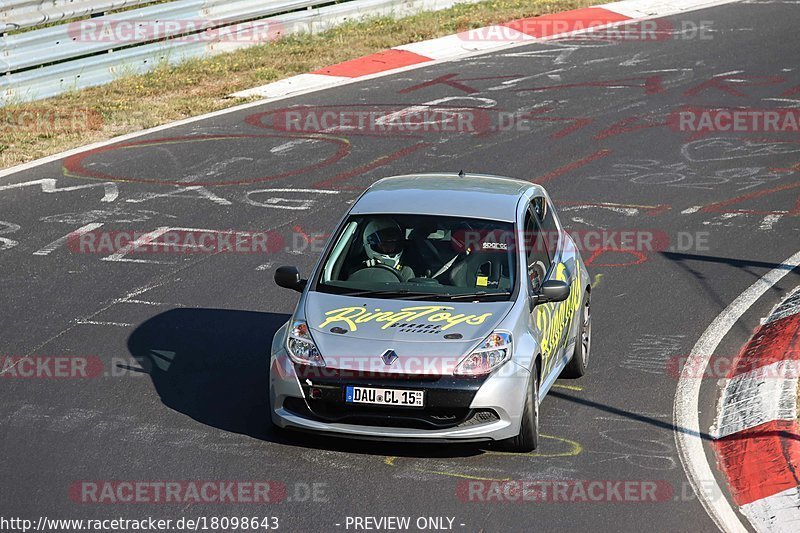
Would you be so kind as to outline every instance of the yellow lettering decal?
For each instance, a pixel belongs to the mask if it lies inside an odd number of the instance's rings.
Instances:
[[[466,323],[470,325],[479,325],[484,323],[486,319],[492,315],[492,313],[485,313],[481,315],[473,315],[466,319]]]
[[[360,316],[353,321],[356,323],[363,323],[367,322],[376,318],[379,310],[377,308],[375,313],[365,313]]]
[[[451,314],[452,307],[434,306],[416,306],[403,308],[398,312],[384,311],[377,309],[369,313],[365,307],[349,307],[331,310],[325,313],[326,320],[318,327],[322,328],[332,323],[344,322],[352,332],[357,330],[357,324],[365,323],[373,321],[383,323],[382,329],[387,329],[398,323],[405,322],[412,322],[422,318],[431,323],[447,323],[440,330],[445,330],[462,323],[473,325],[479,325],[485,322],[493,313],[487,313],[476,315],[459,313]]]
[[[376,313],[374,316],[374,320],[377,322],[385,322],[392,319],[391,318],[396,314],[392,312],[379,312],[381,313]]]
[[[581,302],[582,297],[580,271],[578,270],[575,274],[568,299],[560,305],[548,304],[537,306],[536,310],[535,323],[540,333],[540,346],[546,365],[553,352],[560,342],[567,326],[572,319]],[[555,280],[567,281],[566,266],[560,262],[556,267],[554,275]]]
[[[360,316],[366,312],[366,309],[362,307],[348,307],[344,308],[336,309],[325,313],[327,319],[318,327],[322,328],[331,323],[342,321],[348,325],[351,331],[356,331],[357,327],[355,323],[352,319]]]

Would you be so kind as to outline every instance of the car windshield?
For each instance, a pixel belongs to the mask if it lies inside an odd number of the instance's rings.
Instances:
[[[347,219],[324,262],[318,278],[317,290],[342,294],[365,295],[410,299],[465,299],[470,298],[490,300],[509,299],[515,286],[516,262],[514,232],[512,223],[476,219],[423,215],[356,215]]]

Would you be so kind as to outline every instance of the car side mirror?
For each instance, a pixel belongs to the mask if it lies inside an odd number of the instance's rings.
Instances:
[[[308,280],[301,279],[299,271],[296,266],[281,266],[276,269],[274,276],[274,280],[277,285],[281,287],[291,289],[300,292],[302,292]]]
[[[540,290],[537,303],[556,302],[560,302],[566,300],[570,294],[570,286],[567,282],[559,280],[548,280],[543,283]]]

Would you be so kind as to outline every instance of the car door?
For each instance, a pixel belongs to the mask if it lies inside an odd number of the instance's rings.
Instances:
[[[566,362],[567,358],[572,354],[577,338],[583,292],[583,283],[577,249],[574,242],[568,233],[564,232],[550,200],[543,197],[534,198],[533,209],[544,234],[548,236],[547,242],[551,244],[550,249],[553,266],[548,279],[554,279],[566,282],[570,287],[569,297],[563,302],[554,316],[553,323],[554,335],[558,338],[559,352],[554,360]]]
[[[552,256],[551,252],[553,237],[546,234],[542,229],[536,209],[536,198],[528,206],[524,221],[524,241],[527,272],[528,291],[532,294],[538,293],[542,283],[550,277],[553,272]],[[542,384],[547,381],[559,356],[559,342],[555,335],[554,320],[559,314],[561,302],[549,302],[536,305],[531,312],[532,325],[536,331],[542,353]]]

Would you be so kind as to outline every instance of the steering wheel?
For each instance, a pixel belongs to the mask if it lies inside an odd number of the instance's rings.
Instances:
[[[376,262],[372,267],[367,267],[370,268],[381,268],[387,270],[391,272],[396,276],[398,281],[401,282],[403,281],[402,277],[399,271],[396,269],[382,263],[380,263]]]
[[[388,271],[392,273],[398,282],[403,282],[401,275],[397,270],[387,265],[380,263],[376,263],[361,269],[352,274],[348,279],[361,279],[365,281],[369,279],[369,276],[364,273],[368,272],[371,269],[376,269]]]

